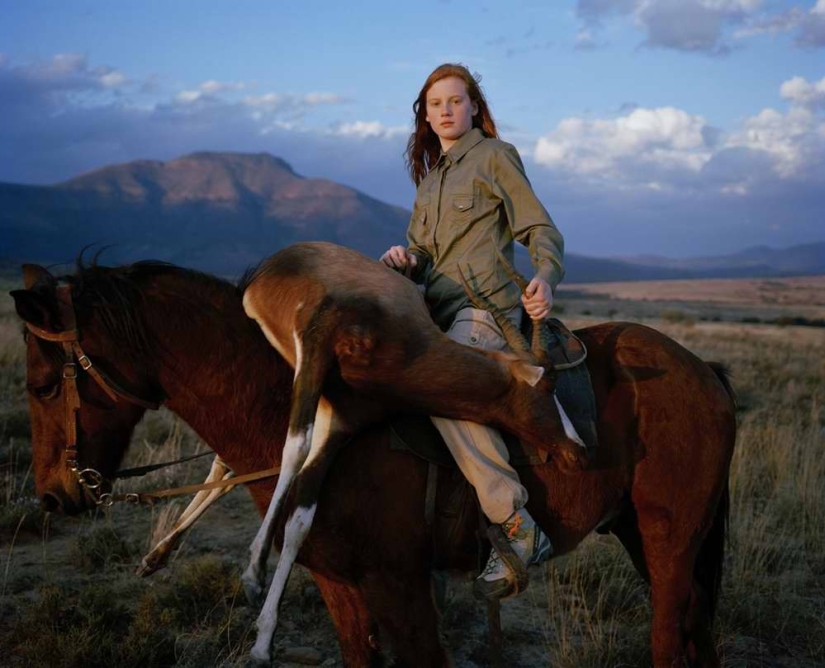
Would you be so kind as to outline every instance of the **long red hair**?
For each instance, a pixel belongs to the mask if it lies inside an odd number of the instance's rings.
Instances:
[[[426,120],[426,95],[431,86],[440,80],[450,77],[458,77],[464,81],[471,102],[477,104],[478,112],[472,117],[472,127],[478,127],[486,137],[497,138],[498,134],[490,109],[480,85],[481,76],[477,74],[473,75],[466,67],[460,64],[446,63],[439,66],[429,75],[412,106],[414,114],[414,130],[409,139],[405,153],[406,165],[413,182],[418,185],[437,161],[441,151],[440,140]]]

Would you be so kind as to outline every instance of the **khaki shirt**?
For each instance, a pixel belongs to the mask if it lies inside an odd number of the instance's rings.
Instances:
[[[410,250],[420,260],[412,279],[425,285],[425,296],[436,324],[446,331],[458,310],[472,305],[466,296],[459,277],[459,266],[475,291],[506,312],[520,304],[520,289],[507,275],[495,252],[496,247],[513,263],[513,239],[527,246],[537,275],[547,281],[554,291],[563,276],[563,239],[546,210],[534,194],[515,146],[496,139],[485,138],[480,129],[473,128],[462,136],[438,161],[419,185],[407,236]]]

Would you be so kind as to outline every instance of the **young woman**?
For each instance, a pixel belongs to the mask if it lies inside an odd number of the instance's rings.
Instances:
[[[413,106],[415,125],[406,153],[410,174],[418,189],[408,233],[408,247],[394,246],[381,256],[381,262],[423,284],[434,321],[457,342],[493,350],[505,350],[508,345],[490,313],[472,307],[461,284],[460,271],[479,294],[489,299],[519,326],[523,308],[533,320],[549,316],[555,288],[563,276],[563,238],[533,192],[515,147],[500,140],[487,103],[475,77],[463,65],[443,64],[430,73]],[[527,493],[509,462],[507,448],[497,430],[470,422],[432,418],[466,478],[476,488],[483,511],[491,522],[501,525],[517,555],[527,564],[536,563],[552,554],[550,542],[526,511]],[[481,598],[503,598],[515,592],[515,572],[493,551],[484,571],[475,582],[474,591]],[[529,247],[536,272],[523,297],[497,260],[496,247],[512,262],[514,239]]]

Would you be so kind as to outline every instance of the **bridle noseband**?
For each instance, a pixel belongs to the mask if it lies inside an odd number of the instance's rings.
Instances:
[[[77,444],[77,416],[81,403],[77,386],[78,366],[89,375],[115,403],[122,399],[135,405],[148,409],[155,410],[159,408],[161,403],[141,398],[127,391],[114,381],[101,369],[96,367],[80,345],[81,336],[76,321],[70,286],[61,286],[56,289],[56,295],[62,321],[65,329],[61,332],[52,332],[26,322],[27,330],[41,340],[62,344],[64,359],[61,386],[65,406],[66,464],[76,477],[81,487],[89,492],[95,500],[96,505],[111,506],[112,494],[103,492],[103,486],[109,482],[100,472],[91,468],[84,468],[80,465]]]

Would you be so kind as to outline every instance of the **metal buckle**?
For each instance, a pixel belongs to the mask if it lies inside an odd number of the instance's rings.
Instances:
[[[63,374],[63,379],[76,379],[78,374],[77,373],[77,367],[75,363],[71,362],[64,363]]]
[[[83,370],[87,371],[93,366],[91,361],[85,354],[78,358],[78,361]]]
[[[104,481],[102,474],[95,470],[90,468],[86,468],[77,473],[78,478],[83,486],[90,490],[95,490],[100,488]]]
[[[102,493],[95,503],[99,506],[107,508],[112,506],[114,503],[114,496],[110,493]]]
[[[135,505],[140,505],[140,499],[139,494],[135,493],[127,493],[125,496],[125,500],[127,503],[131,503]]]

